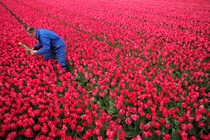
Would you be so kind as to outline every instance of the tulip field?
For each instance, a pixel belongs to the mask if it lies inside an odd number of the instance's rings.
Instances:
[[[15,140],[131,140],[210,140],[210,29],[210,0],[205,0],[0,0],[0,50],[0,140]],[[28,26],[53,30],[65,40],[67,47],[67,63],[70,71],[65,72],[55,59],[45,60],[41,55],[27,55],[24,49],[17,46],[19,42],[25,44],[31,48],[37,43],[36,39],[27,35],[26,30]]]

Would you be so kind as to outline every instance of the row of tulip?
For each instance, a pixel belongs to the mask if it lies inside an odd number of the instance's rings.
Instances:
[[[75,4],[74,2],[64,1],[61,3],[57,2],[57,6],[53,5],[56,1],[52,2],[39,0],[35,2],[34,1],[24,2],[21,3],[26,3],[25,6],[33,7],[33,8],[44,13],[58,18],[63,21],[67,22],[73,26],[89,32],[93,33],[99,37],[100,39],[104,39],[111,44],[121,44],[125,46],[132,42],[131,46],[132,45],[138,45],[143,42],[138,42],[135,40],[141,40],[142,36],[144,38],[151,39],[151,36],[158,37],[164,37],[167,41],[172,42],[170,41],[178,42],[181,46],[183,41],[185,44],[192,41],[185,38],[196,38],[196,35],[202,32],[202,39],[203,37],[206,41],[208,38],[209,19],[205,19],[208,15],[208,8],[205,4],[199,5],[195,3],[179,2],[175,5],[171,6],[171,2],[162,3],[153,1],[151,2],[142,1],[136,4],[132,1],[126,2],[126,6],[123,7],[123,3],[108,1],[103,1],[99,4],[95,4],[91,1],[85,3],[81,0],[81,1]],[[48,5],[47,8],[42,8],[43,3]],[[179,12],[173,12],[180,9],[184,9]],[[199,6],[199,10],[195,9]],[[145,32],[149,34],[144,35]],[[185,9],[182,8],[185,6]],[[102,12],[107,11],[109,12]]]

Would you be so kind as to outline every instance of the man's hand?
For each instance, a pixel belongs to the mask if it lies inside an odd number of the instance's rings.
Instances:
[[[34,47],[30,50],[36,50],[38,49]]]
[[[32,55],[37,54],[37,51],[32,49],[31,48],[30,54]]]

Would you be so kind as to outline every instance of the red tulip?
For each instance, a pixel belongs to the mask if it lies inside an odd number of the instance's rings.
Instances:
[[[155,133],[156,135],[160,136],[161,135],[161,131],[160,130],[156,130]]]
[[[198,127],[202,128],[206,125],[202,122],[199,122],[198,125]]]
[[[184,131],[188,130],[187,129],[187,125],[185,124],[181,124],[181,129]]]
[[[139,119],[139,115],[135,114],[133,115],[131,115],[132,120],[137,121]]]
[[[34,134],[32,130],[29,128],[27,128],[25,132],[25,136],[28,138],[32,138]]]
[[[130,125],[131,123],[131,119],[130,118],[126,118],[125,122],[126,122],[127,125]]]
[[[144,132],[143,130],[142,135],[144,138],[148,138],[148,134],[145,130]]]
[[[168,134],[164,134],[163,139],[164,140],[168,140],[172,137]]]

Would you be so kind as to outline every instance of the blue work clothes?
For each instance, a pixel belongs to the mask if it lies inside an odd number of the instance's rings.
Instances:
[[[34,47],[37,51],[37,54],[39,54],[43,55],[44,58],[48,60],[52,58],[54,57],[52,56],[56,56],[57,61],[59,62],[62,67],[66,70],[66,45],[64,41],[60,36],[53,32],[49,30],[43,29],[37,29],[36,32],[36,39],[40,42]]]

